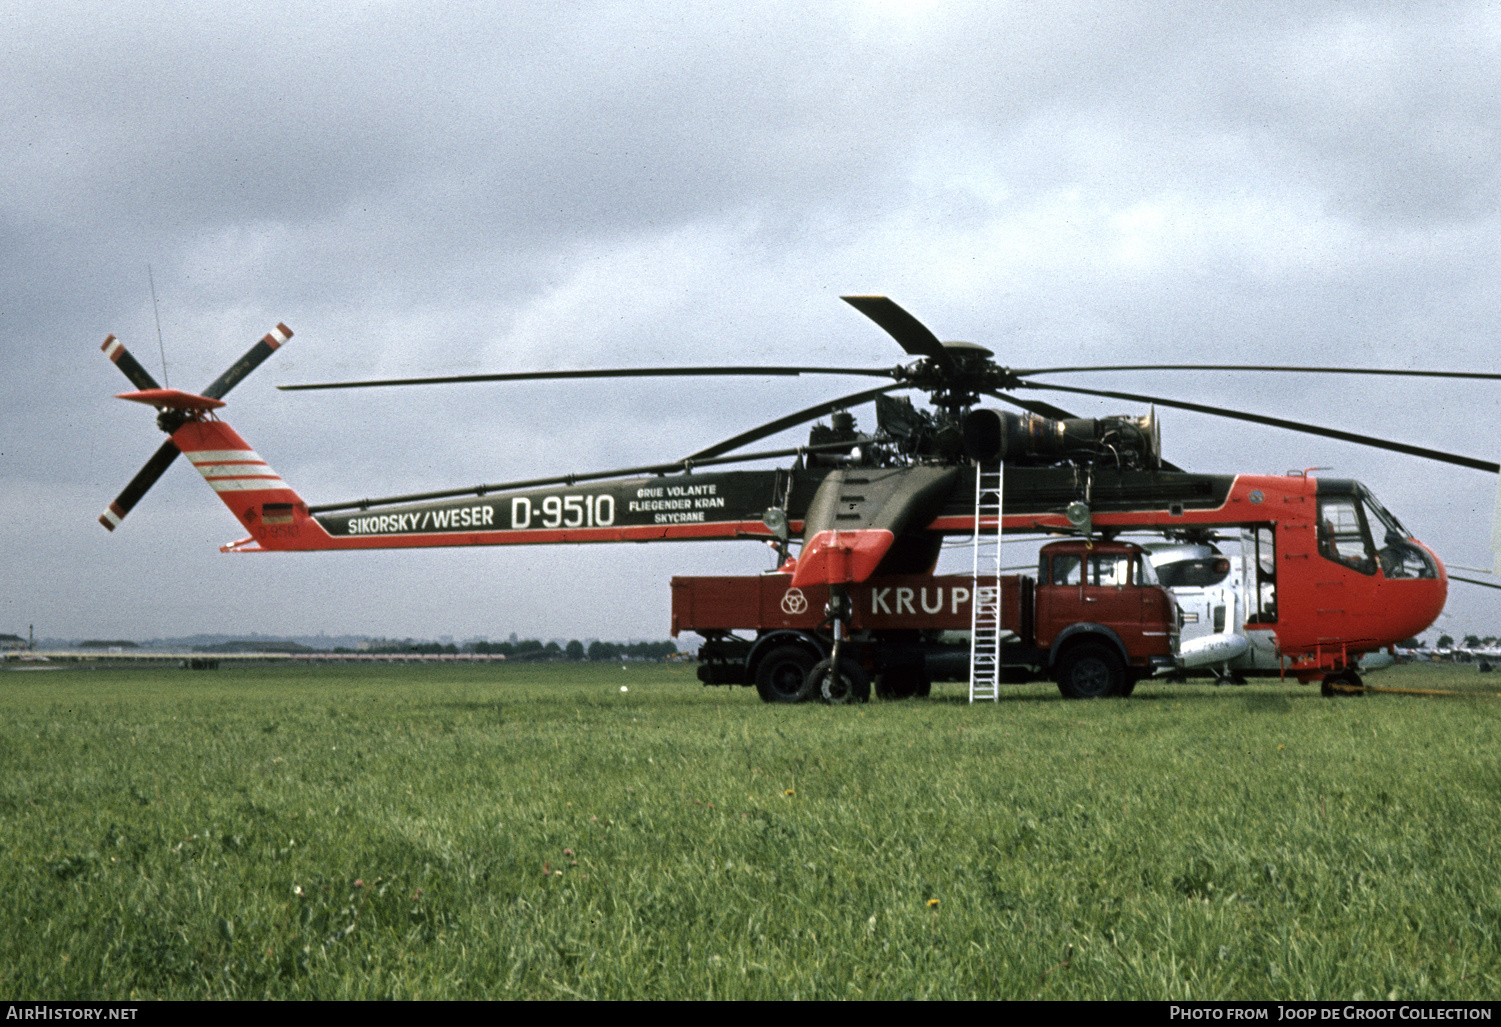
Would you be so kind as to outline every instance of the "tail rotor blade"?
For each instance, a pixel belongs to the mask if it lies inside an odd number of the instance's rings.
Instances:
[[[237,361],[207,388],[201,394],[212,399],[220,399],[254,370],[294,334],[285,324],[280,324],[253,346]]]
[[[172,440],[168,438],[99,518],[100,523],[108,530],[113,531],[136,504],[179,455],[180,450]]]
[[[161,388],[154,379],[126,349],[114,335],[109,334],[100,348],[119,368],[139,391],[155,390]]]

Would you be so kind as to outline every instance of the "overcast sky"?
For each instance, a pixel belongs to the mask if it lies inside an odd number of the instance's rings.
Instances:
[[[926,3],[713,4],[79,3],[11,1],[0,7],[0,527],[0,631],[74,638],[253,632],[416,636],[665,637],[672,573],[752,573],[768,563],[754,542],[226,556],[216,548],[244,533],[198,476],[179,461],[112,535],[95,519],[161,442],[149,410],[111,398],[130,386],[98,349],[111,331],[162,378],[147,268],[154,274],[169,383],[197,392],[279,320],[297,336],[231,395],[224,417],[311,503],[669,460],[786,412],[864,386],[839,379],[480,385],[355,393],[277,393],[275,384],[395,375],[726,362],[892,366],[905,355],[838,295],[886,293],[944,337],[983,342],[1011,367],[1123,362],[1324,363],[1497,372],[1501,12],[1495,5]],[[1187,413],[1163,412],[1166,458],[1196,471],[1275,473],[1319,465],[1361,480],[1451,565],[1488,566],[1496,476]],[[1249,409],[1496,460],[1501,454],[1500,385],[1145,373],[1067,381]],[[1439,633],[1501,633],[1501,595],[1455,583]],[[1144,412],[1058,396],[1078,414]]]

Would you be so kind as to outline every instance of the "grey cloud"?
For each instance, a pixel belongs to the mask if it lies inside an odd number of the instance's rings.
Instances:
[[[707,546],[313,558],[254,565],[213,551],[235,527],[192,475],[169,474],[114,537],[91,520],[158,442],[148,414],[107,398],[126,386],[95,348],[113,330],[156,369],[145,264],[155,267],[173,383],[197,389],[279,319],[299,335],[233,396],[226,416],[310,498],[325,500],[664,459],[852,387],[837,381],[576,389],[512,387],[342,398],[274,393],[274,382],[377,374],[745,360],[890,364],[901,358],[891,341],[836,299],[841,292],[887,291],[947,337],[975,338],[1018,365],[1127,360],[1319,361],[1491,368],[1496,317],[1496,18],[1483,6],[1312,5],[1211,9],[1198,5],[889,5],[853,3],[800,8],[773,4],[686,8],[612,3],[544,6],[366,4],[310,10],[303,5],[9,5],[0,15],[0,119],[12,144],[0,156],[0,469],[19,548],[39,555],[11,565],[47,618],[83,624],[108,607],[114,633],[163,634],[162,618],[241,616],[248,631],[266,595],[305,592],[284,616],[340,629],[420,633],[486,631],[499,614],[445,605],[456,592],[505,608],[512,621],[607,633],[562,599],[586,568],[604,591],[587,616],[656,631],[668,572],[760,567],[760,554]],[[1491,486],[1327,445],[1172,415],[1166,435],[1173,458],[1204,469],[1274,471],[1326,462],[1363,479],[1447,553],[1486,533]],[[1489,436],[1463,442],[1495,407],[1483,388],[1351,390],[1331,382],[1147,379],[1127,385],[1485,454]],[[192,574],[227,595],[218,611],[183,611],[161,595],[173,575]],[[357,623],[396,595],[411,598],[409,619]],[[526,590],[486,584],[486,575],[529,578]]]

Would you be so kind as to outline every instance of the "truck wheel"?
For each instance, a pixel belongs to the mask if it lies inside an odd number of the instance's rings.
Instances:
[[[931,681],[921,669],[916,667],[898,667],[884,670],[876,678],[874,686],[876,696],[883,700],[899,700],[928,695],[931,691]]]
[[[1126,670],[1118,654],[1108,646],[1092,642],[1080,642],[1065,651],[1058,663],[1057,680],[1062,695],[1069,698],[1101,698],[1122,695],[1126,686]]]
[[[870,694],[870,682],[861,666],[850,658],[840,658],[837,673],[831,673],[832,662],[827,659],[817,662],[807,676],[807,690],[810,697],[816,697],[825,703],[837,705],[868,701]]]
[[[806,648],[798,645],[784,645],[772,649],[759,663],[755,682],[758,693],[763,701],[769,703],[798,703],[810,698],[813,693],[806,690],[808,675],[816,661],[815,655]]]

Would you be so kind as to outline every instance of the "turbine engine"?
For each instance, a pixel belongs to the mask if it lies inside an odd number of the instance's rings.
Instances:
[[[962,424],[965,457],[984,463],[1003,460],[1009,463],[1040,465],[1068,462],[1083,464],[1109,464],[1123,469],[1154,470],[1162,467],[1160,429],[1154,410],[1142,417],[1118,416],[1056,420],[1033,414],[978,408],[967,413]]]

